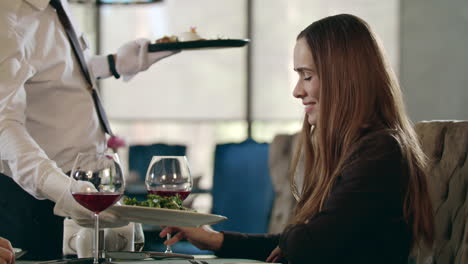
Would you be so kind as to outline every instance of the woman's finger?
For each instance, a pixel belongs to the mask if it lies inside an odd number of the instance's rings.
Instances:
[[[6,261],[4,262],[8,264],[14,263],[14,256],[13,251],[10,250],[3,247],[0,247],[0,260]]]
[[[172,227],[165,227],[159,234],[159,235],[161,238],[166,237],[167,234],[171,234],[180,230],[176,229],[178,228]]]
[[[270,254],[266,260],[266,262],[273,262],[279,259],[280,257],[281,251],[279,247],[276,247]]]
[[[12,252],[14,251],[12,246],[9,240],[5,239],[1,237],[0,238],[0,247],[5,248],[11,251]]]
[[[161,238],[166,237],[166,236],[169,232],[170,234],[169,229],[168,227],[164,228],[159,234],[159,235]]]
[[[14,263],[15,259],[14,255],[14,251],[10,241],[7,240],[1,237],[0,238],[0,261],[2,261],[6,263],[6,264],[10,264]]]
[[[169,244],[169,246],[174,244],[184,238],[184,236],[183,232],[180,232],[175,235],[171,237],[171,239],[165,241],[164,244],[164,245],[168,246]]]
[[[273,254],[275,254],[273,250],[268,257],[267,256],[266,262],[271,262],[275,255]]]

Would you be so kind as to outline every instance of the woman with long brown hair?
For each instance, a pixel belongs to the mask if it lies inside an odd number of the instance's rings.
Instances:
[[[426,161],[411,124],[405,112],[400,88],[390,68],[386,62],[376,39],[366,22],[352,15],[343,14],[325,18],[315,22],[306,28],[298,35],[294,53],[294,69],[300,77],[292,94],[303,102],[305,115],[301,138],[290,172],[292,191],[298,201],[294,216],[289,226],[279,235],[253,235],[213,231],[206,227],[196,229],[171,227],[161,231],[163,237],[167,232],[180,231],[168,244],[174,243],[184,237],[200,248],[214,250],[217,255],[261,259],[271,261],[283,260],[292,263],[406,263],[412,246],[420,242],[430,246],[433,240],[433,213],[426,180]],[[300,156],[304,157],[305,171],[302,188],[297,187],[293,176]]]

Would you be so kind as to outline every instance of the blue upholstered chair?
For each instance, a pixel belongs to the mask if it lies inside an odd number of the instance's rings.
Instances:
[[[129,147],[129,171],[137,173],[141,182],[144,182],[148,166],[151,160],[152,156],[158,155],[171,156],[182,156],[186,154],[186,146],[180,145],[156,144],[150,145],[134,145]]]
[[[235,231],[249,233],[266,233],[268,230],[268,226],[270,214],[274,197],[274,191],[269,172],[268,163],[268,153],[269,145],[265,143],[258,143],[252,140],[247,140],[241,143],[225,144],[217,145],[215,152],[213,186],[212,190],[213,200],[213,204],[212,213],[227,216],[229,219],[219,224],[213,226],[216,230]]]

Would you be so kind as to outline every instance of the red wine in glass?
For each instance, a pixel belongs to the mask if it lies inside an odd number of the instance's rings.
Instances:
[[[114,204],[119,200],[122,194],[120,193],[115,193],[111,192],[107,193],[101,193],[95,192],[91,193],[87,192],[76,192],[71,194],[77,202],[84,207],[93,212],[98,214]]]
[[[125,190],[125,180],[118,155],[110,152],[89,152],[87,153],[79,153],[76,158],[70,175],[69,192],[77,203],[94,213],[94,228],[95,230],[93,248],[93,264],[99,264],[99,258],[101,251],[99,248],[99,214],[117,202]]]
[[[179,195],[179,196],[182,201],[186,199],[191,192],[191,191],[182,190],[178,191],[166,190],[148,190],[149,195],[150,194],[155,194],[164,197],[169,197]]]

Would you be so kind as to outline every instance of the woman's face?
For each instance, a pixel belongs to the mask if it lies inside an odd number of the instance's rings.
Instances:
[[[304,38],[300,38],[296,43],[294,50],[294,70],[299,74],[299,78],[293,92],[293,96],[301,100],[304,106],[308,121],[310,125],[316,125],[319,112],[320,83],[316,70],[311,51],[308,46],[307,42]]]

